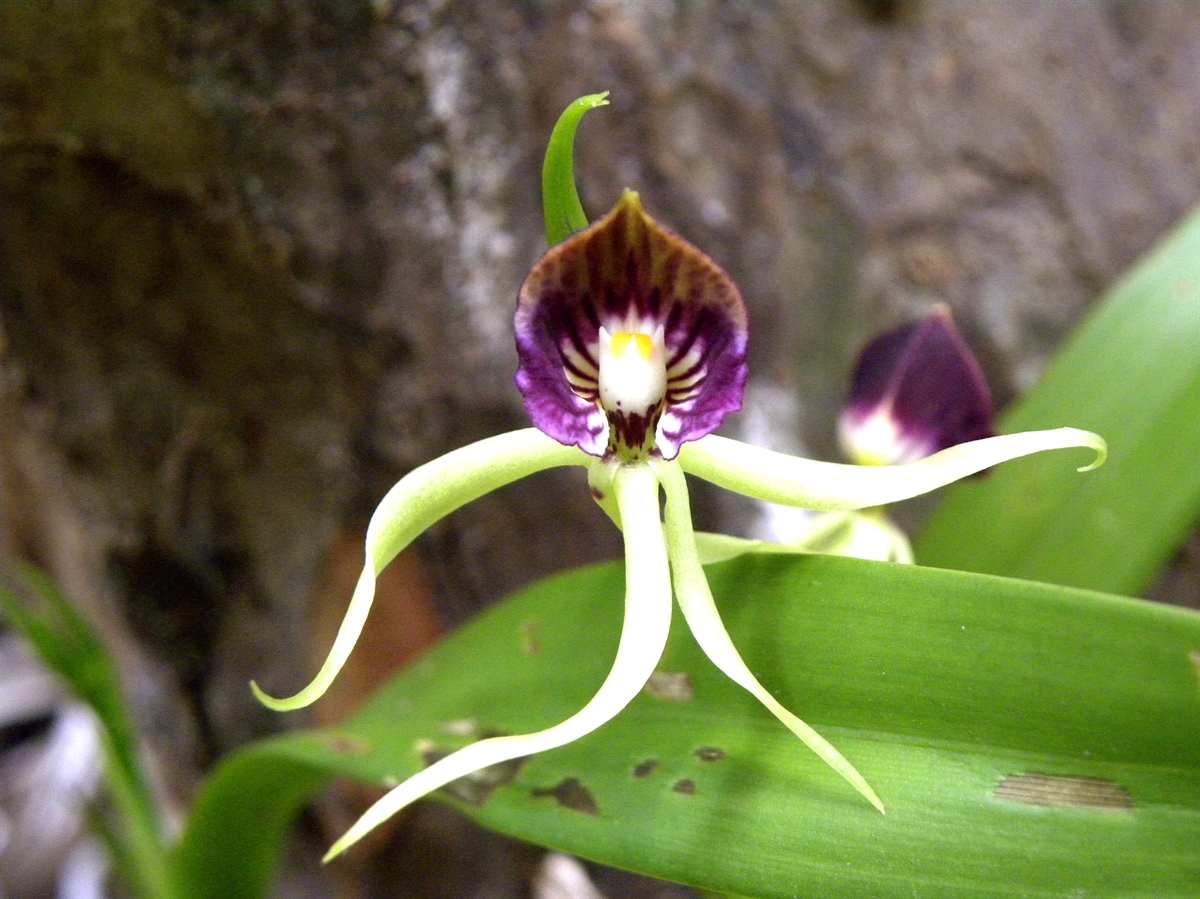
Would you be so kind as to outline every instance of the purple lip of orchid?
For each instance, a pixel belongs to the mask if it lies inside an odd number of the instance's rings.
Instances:
[[[895,464],[914,461],[957,444],[993,436],[993,412],[989,389],[978,364],[954,324],[948,309],[942,305],[924,320],[905,325],[874,338],[861,352],[852,377],[852,394],[840,421],[841,443],[850,457],[861,464]]]
[[[595,456],[614,455],[623,459],[645,458],[653,453],[673,459],[682,443],[699,439],[717,428],[726,414],[740,408],[746,376],[747,317],[742,298],[730,278],[702,252],[656,223],[643,211],[636,192],[626,191],[612,213],[549,250],[534,267],[520,290],[514,323],[519,361],[516,381],[534,425],[553,439]]]

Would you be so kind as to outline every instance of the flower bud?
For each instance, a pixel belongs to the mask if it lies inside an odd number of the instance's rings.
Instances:
[[[924,320],[896,328],[871,340],[861,352],[853,372],[851,395],[839,422],[839,441],[848,458],[860,465],[900,464],[915,461],[956,444],[994,436],[991,397],[981,369],[956,328],[947,307],[940,306]]]

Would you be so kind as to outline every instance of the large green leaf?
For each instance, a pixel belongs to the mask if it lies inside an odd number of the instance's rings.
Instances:
[[[1081,479],[1050,458],[1029,458],[998,468],[985,480],[955,485],[915,545],[921,564],[1032,579],[1127,594],[1140,593],[1200,515],[1200,213],[1199,209],[1116,286],[1060,354],[1041,382],[1004,419],[1002,431],[1011,432],[1068,425],[1097,432],[1109,442],[1108,462],[1099,470]]]
[[[660,670],[684,674],[694,695],[682,703],[643,695],[611,723],[574,744],[530,759],[469,813],[495,829],[603,862],[687,883],[754,897],[1194,897],[1200,884],[1200,615],[1105,595],[985,576],[827,557],[747,556],[709,568],[711,581],[732,636],[768,689],[833,741],[870,781],[889,808],[882,817],[701,655],[685,628],[676,628]],[[605,675],[617,642],[623,585],[619,564],[578,571],[541,583],[486,613],[385,688],[341,732],[290,735],[253,747],[219,768],[202,796],[178,860],[188,896],[261,897],[263,867],[302,796],[326,776],[342,773],[384,785],[421,766],[420,750],[453,748],[469,740],[462,732],[522,732],[554,724],[582,706]]]

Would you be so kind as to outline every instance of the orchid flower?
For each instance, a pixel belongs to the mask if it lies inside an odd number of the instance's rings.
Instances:
[[[818,510],[845,510],[872,507],[916,496],[1009,459],[1055,448],[1086,447],[1096,451],[1095,467],[1102,462],[1106,446],[1099,436],[1070,428],[993,437],[959,445],[906,464],[863,467],[817,462],[760,449],[712,433],[727,414],[740,408],[746,376],[747,312],[736,286],[715,262],[647,216],[636,193],[627,190],[610,213],[589,226],[575,193],[571,159],[575,130],[585,110],[605,103],[603,94],[578,99],[562,116],[551,138],[543,175],[549,250],[533,268],[518,293],[515,327],[519,364],[515,381],[535,427],[484,439],[415,469],[392,488],[371,518],[366,539],[367,560],[330,653],[312,683],[291,698],[273,699],[251,684],[262,703],[279,711],[306,707],[324,693],[346,660],[365,623],[379,572],[422,531],[471,500],[529,474],[557,466],[583,466],[594,498],[623,532],[626,563],[624,624],[612,670],[592,700],[566,721],[536,733],[483,739],[442,758],[395,787],[367,811],[329,851],[326,861],[346,850],[373,828],[415,800],[484,767],[561,746],[600,728],[638,695],[653,674],[667,643],[674,595],[697,642],[716,666],[751,694],[882,813],[884,805],[863,777],[832,745],[774,699],[747,668],[725,629],[706,579],[691,521],[686,473],[760,500]],[[659,489],[666,495],[665,518],[660,515]]]

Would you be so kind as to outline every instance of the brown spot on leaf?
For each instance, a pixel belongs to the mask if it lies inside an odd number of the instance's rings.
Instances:
[[[525,621],[520,625],[519,634],[522,652],[527,656],[532,657],[540,651],[540,642],[538,635],[541,622],[534,617]]]
[[[325,734],[320,737],[320,741],[332,752],[339,755],[352,756],[357,756],[369,753],[372,748],[371,743],[364,739],[344,734]]]
[[[590,815],[599,816],[599,808],[592,794],[581,782],[578,778],[571,777],[563,780],[554,787],[547,789],[533,789],[530,794],[535,798],[552,797],[562,806]]]
[[[656,771],[660,764],[658,760],[654,759],[649,759],[640,763],[634,768],[633,773],[634,777],[641,779],[648,777]]]
[[[667,701],[684,703],[689,702],[694,698],[694,689],[689,676],[686,672],[673,672],[655,671],[650,677],[642,691],[655,698]]]
[[[1051,807],[1071,807],[1103,810],[1128,811],[1134,808],[1132,797],[1124,787],[1109,781],[1084,777],[1048,775],[1037,773],[1025,773],[1006,777],[994,788],[994,797],[1005,801],[1029,805]]]
[[[694,795],[696,792],[696,785],[694,781],[690,779],[682,779],[675,782],[672,787],[672,791],[685,795]]]
[[[1190,659],[1196,670],[1196,674],[1198,683],[1198,688],[1200,688],[1200,651],[1193,651],[1190,655]]]
[[[471,773],[448,784],[442,788],[445,793],[467,804],[478,807],[484,805],[496,788],[510,783],[515,779],[527,760],[527,756],[495,764]],[[423,761],[427,767],[452,754],[455,750],[446,749],[430,744],[424,744],[420,751]]]
[[[703,747],[696,750],[694,754],[696,758],[703,762],[713,762],[723,760],[726,756],[726,752],[720,748],[714,747]]]

